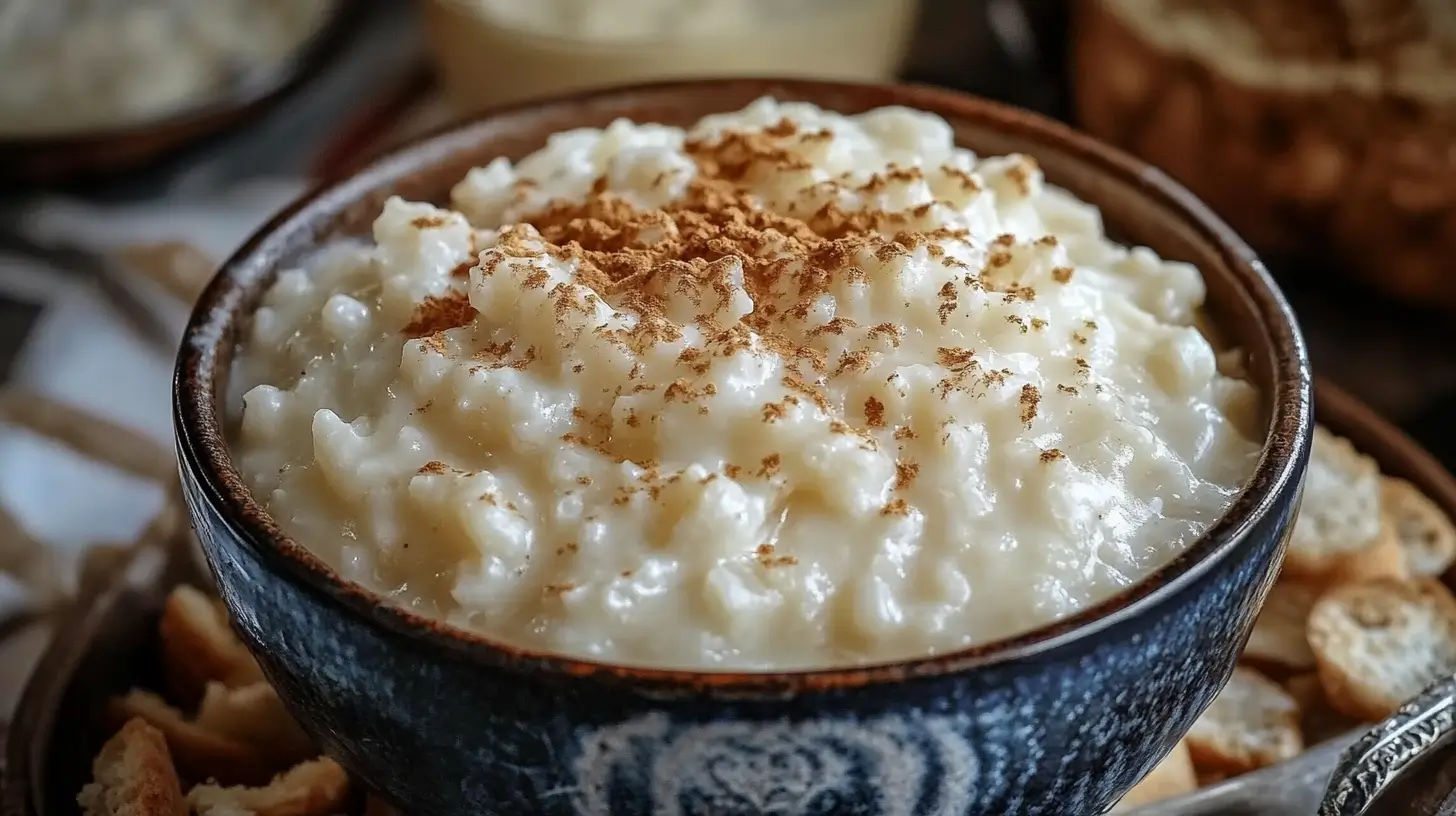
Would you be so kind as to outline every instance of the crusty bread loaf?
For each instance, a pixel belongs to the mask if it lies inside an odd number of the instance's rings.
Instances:
[[[1316,602],[1309,619],[1309,640],[1316,657],[1320,681],[1332,706],[1346,715],[1365,720],[1380,720],[1441,676],[1456,670],[1456,600],[1445,586],[1432,578],[1419,578],[1407,580],[1381,579],[1338,587],[1326,593]]]
[[[1277,763],[1299,754],[1304,747],[1299,725],[1299,710],[1295,701],[1283,687],[1250,668],[1238,666],[1230,680],[1209,708],[1196,722],[1185,738],[1193,760],[1198,769],[1238,774]]]
[[[1407,480],[1384,476],[1381,489],[1382,509],[1404,553],[1407,567],[1411,575],[1437,577],[1445,573],[1456,559],[1456,528],[1444,512],[1428,497]]]
[[[93,762],[93,781],[83,788],[77,799],[84,816],[185,816],[187,808],[163,733],[141,719],[131,719],[107,741]]]
[[[1079,0],[1073,31],[1074,96],[1080,124],[1093,134],[1137,154],[1187,186],[1268,257],[1292,256],[1307,263],[1285,265],[1296,275],[1302,269],[1351,272],[1387,292],[1430,307],[1456,308],[1456,157],[1447,150],[1456,138],[1456,22],[1456,4],[1443,0],[1341,0],[1346,3],[1394,3],[1422,7],[1421,24],[1411,27],[1409,10],[1392,14],[1365,9],[1349,20],[1327,0],[1210,0]],[[1363,44],[1338,46],[1335,54],[1315,53],[1335,41],[1318,28],[1322,18]],[[1306,18],[1304,27],[1257,15]]]
[[[1456,47],[1452,24],[1456,6],[1445,0],[1200,0],[1204,9],[1215,14],[1225,13],[1245,23],[1253,30],[1263,51],[1273,57],[1319,64],[1360,59],[1388,58],[1404,49],[1424,43],[1446,49]]]

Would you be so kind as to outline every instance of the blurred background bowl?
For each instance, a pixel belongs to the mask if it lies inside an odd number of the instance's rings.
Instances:
[[[333,0],[318,21],[280,61],[239,71],[235,78],[214,91],[190,98],[181,107],[161,114],[81,129],[0,131],[0,183],[30,187],[69,185],[141,170],[162,159],[239,128],[266,115],[291,92],[306,83],[329,62],[349,36],[357,14],[350,0]]]

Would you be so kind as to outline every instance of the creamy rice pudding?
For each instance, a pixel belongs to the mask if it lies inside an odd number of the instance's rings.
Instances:
[[[1096,209],[1047,184],[1028,156],[981,157],[954,146],[949,124],[934,115],[893,107],[850,116],[765,98],[740,111],[707,117],[688,130],[628,122],[558,134],[529,158],[474,169],[454,189],[451,210],[392,198],[376,221],[373,245],[333,246],[278,278],[254,317],[239,364],[244,407],[235,447],[241,473],[281,525],[350,578],[417,610],[519,647],[631,664],[710,669],[829,667],[944,652],[1026,631],[1101,601],[1172,559],[1224,511],[1256,463],[1263,431],[1252,386],[1219,373],[1214,349],[1193,325],[1205,291],[1197,269],[1108,241]]]

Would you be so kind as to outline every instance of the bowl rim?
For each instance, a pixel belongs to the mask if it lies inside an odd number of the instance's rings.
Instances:
[[[295,583],[365,622],[468,661],[537,675],[588,678],[670,693],[711,691],[716,694],[775,695],[837,690],[949,674],[1025,660],[1084,641],[1172,598],[1236,551],[1258,521],[1277,510],[1281,497],[1300,488],[1312,436],[1312,376],[1307,350],[1291,308],[1254,252],[1202,203],[1166,175],[1120,151],[1042,116],[959,92],[925,86],[764,78],[656,82],[573,94],[504,107],[419,138],[375,160],[346,179],[313,189],[257,230],[219,270],[194,307],[183,336],[173,383],[174,424],[181,467],[195,479],[196,489],[187,491],[190,505],[206,502],[230,533],[259,557],[274,578]],[[345,579],[283,531],[252,496],[231,461],[219,391],[219,352],[245,307],[242,281],[268,273],[284,256],[318,236],[313,222],[335,216],[368,195],[449,159],[453,152],[487,138],[495,124],[513,118],[549,116],[579,106],[599,107],[657,101],[714,88],[788,94],[810,101],[852,92],[871,106],[903,105],[1005,132],[1033,144],[1054,144],[1057,150],[1114,176],[1176,214],[1223,257],[1263,325],[1275,358],[1269,361],[1273,390],[1269,429],[1254,471],[1221,517],[1172,561],[1107,599],[1066,618],[1005,639],[940,654],[848,666],[786,671],[672,669],[613,663],[517,647],[411,611]]]

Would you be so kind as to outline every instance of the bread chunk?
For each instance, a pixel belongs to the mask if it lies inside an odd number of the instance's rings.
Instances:
[[[1358,452],[1350,442],[1317,425],[1302,504],[1292,532],[1284,564],[1287,576],[1319,587],[1380,576],[1405,577],[1404,554],[1391,527],[1383,522],[1381,507],[1381,478],[1376,461]]]
[[[299,765],[276,778],[266,786],[257,788],[237,787],[223,787],[213,784],[198,785],[189,792],[187,800],[199,816],[331,816],[346,808],[349,795],[349,780],[345,771],[331,759],[320,758]]]
[[[1444,512],[1428,497],[1407,480],[1384,476],[1381,483],[1382,510],[1402,549],[1409,572],[1415,576],[1439,577],[1456,561],[1456,528]]]
[[[1230,680],[1209,708],[1195,723],[1186,738],[1193,762],[1200,769],[1235,774],[1247,772],[1292,758],[1303,750],[1304,745],[1299,726],[1299,709],[1294,699],[1280,686],[1251,668],[1238,667]]]
[[[186,816],[187,808],[164,735],[142,719],[135,718],[126,722],[118,732],[107,741],[93,762],[93,781],[84,787],[76,799],[85,816]]]
[[[1332,705],[1343,714],[1368,721],[1384,718],[1431,683],[1456,668],[1456,600],[1445,586],[1430,577],[1406,580],[1380,579],[1336,588],[1325,594],[1315,605],[1309,619],[1309,639],[1316,658],[1321,683]]]

